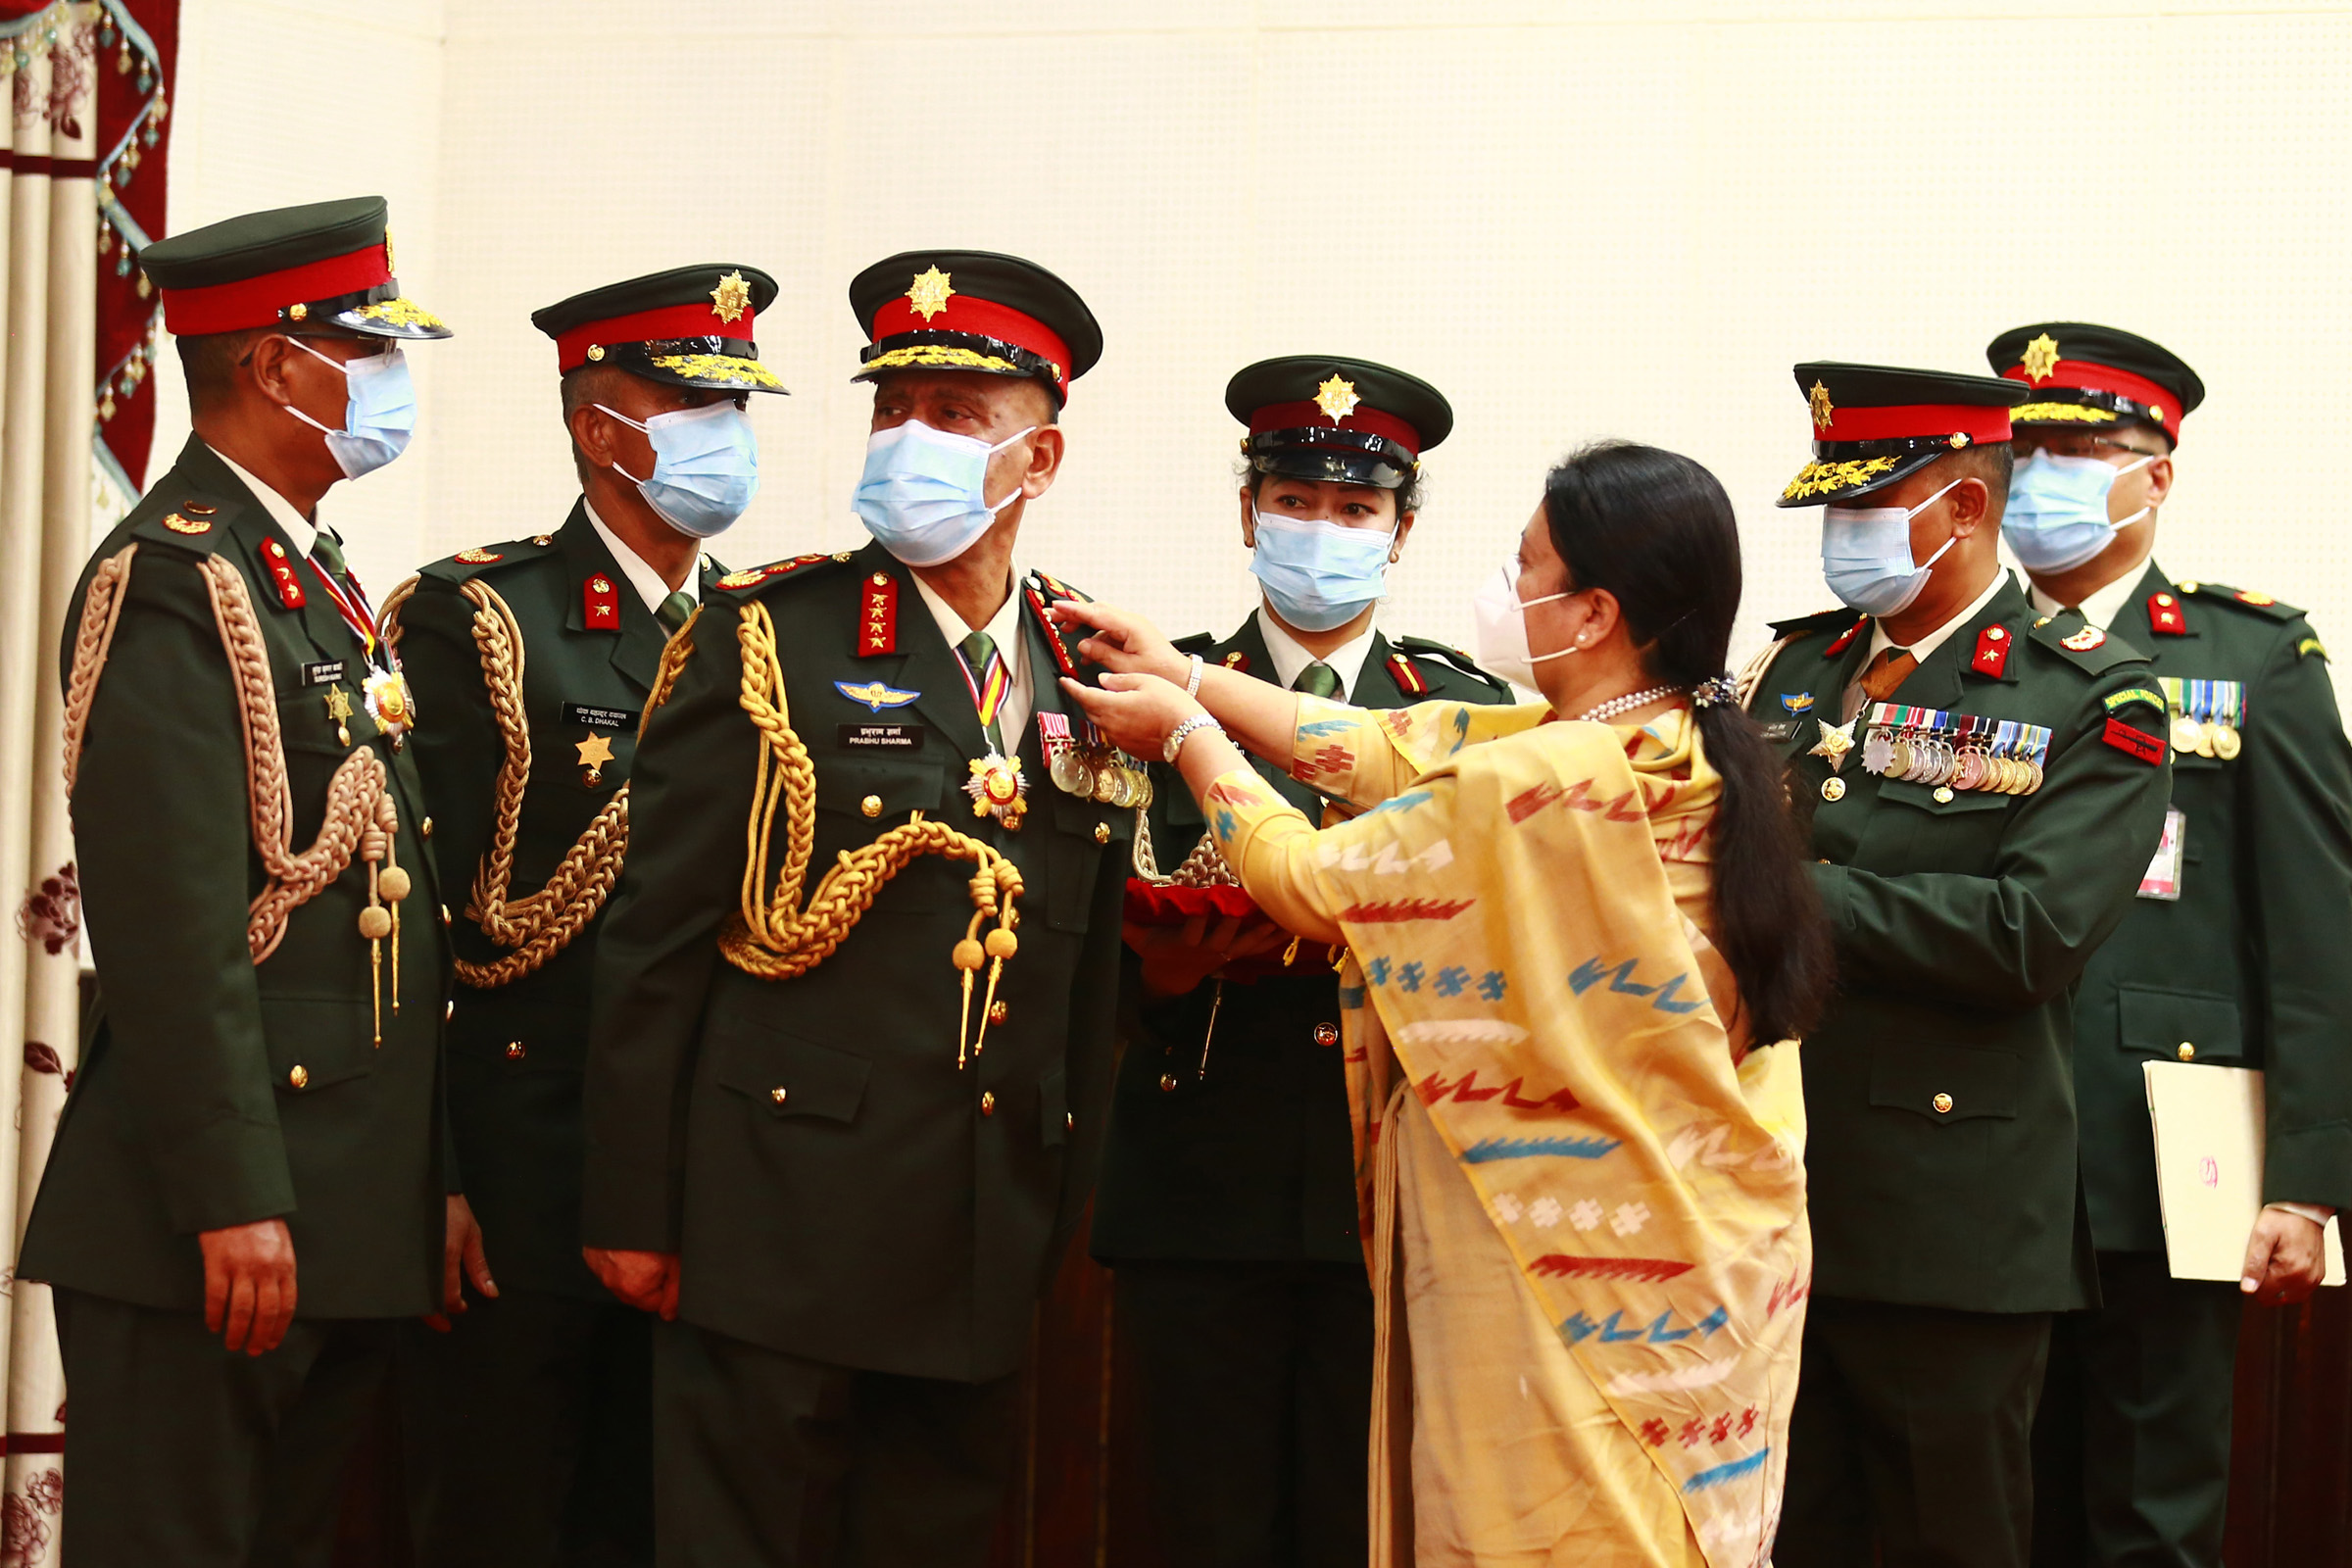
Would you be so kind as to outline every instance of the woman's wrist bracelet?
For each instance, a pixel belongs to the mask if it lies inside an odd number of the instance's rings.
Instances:
[[[1204,712],[1186,718],[1170,731],[1163,745],[1163,759],[1171,766],[1176,764],[1184,743],[1195,732],[1204,729],[1215,730],[1222,735],[1222,728],[1213,717]]]
[[[1203,662],[1199,654],[1190,656],[1188,676],[1185,687],[1188,698],[1198,698],[1203,672]]]

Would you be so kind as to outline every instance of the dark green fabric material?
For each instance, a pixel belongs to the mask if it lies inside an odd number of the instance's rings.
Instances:
[[[2134,899],[2122,925],[2085,966],[2077,1001],[2074,1072],[2082,1129],[2082,1163],[2094,1243],[2102,1251],[2159,1251],[2165,1246],[2141,1062],[2176,1059],[2180,1043],[2193,1044],[2196,1062],[2264,1069],[2269,1105],[2264,1199],[2352,1207],[2352,1054],[2344,1032],[2352,1007],[2352,765],[2325,654],[2301,651],[2314,634],[2298,610],[2242,604],[2225,587],[2184,595],[2151,563],[2111,631],[2151,654],[2155,674],[2242,682],[2247,703],[2241,754],[2231,761],[2175,752],[2172,803],[2185,814],[2180,900]],[[2150,597],[2174,594],[2186,635],[2157,634],[2149,615]]]
[[[1360,1263],[1130,1262],[1120,1265],[1115,1279],[1118,1329],[1140,1374],[1152,1519],[1163,1560],[1193,1568],[1361,1568],[1367,1559],[1367,1475],[1374,1336],[1371,1293]]]
[[[2033,1434],[2035,1500],[2034,1568],[2221,1568],[2230,1471],[2233,1376],[2244,1300],[2233,1282],[2173,1280],[2162,1253],[2099,1253],[2102,1307],[2055,1318],[2050,1359]]]
[[[2096,948],[2124,917],[2160,835],[2171,771],[2104,741],[2107,695],[2148,682],[2147,663],[2118,637],[2078,653],[2060,645],[2082,625],[2078,615],[2041,623],[2012,580],[1903,681],[1892,702],[2043,725],[2053,731],[2043,784],[2018,798],[1881,779],[1864,770],[1859,747],[1844,760],[1841,800],[1824,798],[1829,761],[1808,754],[1870,648],[1866,625],[1837,657],[1826,652],[1856,620],[1846,612],[1777,627],[1791,638],[1759,680],[1750,707],[1787,757],[1792,800],[1809,820],[1815,877],[1837,943],[1839,988],[1829,1013],[1804,1044],[1808,1192],[1818,1288],[1826,1295],[1986,1312],[2059,1311],[2094,1299],[2087,1227],[2082,1220],[2072,1068],[2071,990]],[[1997,623],[2010,652],[1997,678],[1972,667],[1982,633]],[[2113,715],[2145,736],[2162,730],[2160,715],[2143,704]]]
[[[300,1313],[307,1318],[395,1317],[429,1310],[438,1297],[445,1209],[440,1067],[448,953],[413,749],[394,751],[361,703],[364,652],[314,576],[304,608],[286,609],[261,559],[266,542],[291,550],[256,497],[195,440],[97,552],[95,563],[138,542],[109,660],[96,689],[74,805],[77,860],[101,996],[27,1228],[20,1275],[149,1306],[194,1312],[203,1302],[198,1232],[284,1215],[296,1246]],[[371,1044],[369,949],[356,929],[368,882],[361,860],[291,915],[279,948],[257,966],[246,944],[247,904],[265,883],[251,841],[247,769],[234,688],[197,561],[205,553],[234,564],[245,579],[270,656],[290,783],[295,849],[318,835],[330,775],[346,757],[320,684],[304,685],[304,668],[340,661],[353,746],[372,747],[387,764],[400,823],[394,855],[415,880],[403,916],[397,1015],[385,974],[382,1046]],[[161,525],[174,510],[214,525],[194,536]],[[60,681],[70,667],[74,625],[67,626]]]
[[[160,289],[183,289],[218,286],[349,254],[384,242],[387,214],[385,198],[365,195],[241,215],[160,239],[140,251],[139,266]]]
[[[495,782],[504,756],[463,584],[477,576],[507,603],[521,633],[532,767],[519,817],[511,900],[540,890],[581,834],[630,777],[638,723],[666,640],[578,501],[544,547],[527,538],[481,547],[495,562],[435,562],[400,612],[403,659],[427,722],[414,747],[455,909],[463,909],[494,831]],[[536,972],[498,988],[457,987],[450,1026],[450,1112],[468,1200],[483,1229],[486,1252],[501,1287],[564,1294],[590,1303],[610,1298],[580,1259],[581,1089],[595,951],[608,909]],[[585,584],[600,575],[617,587],[618,627],[587,626]],[[452,931],[460,956],[487,964],[507,954],[462,913]],[[593,784],[576,748],[601,737],[612,752]],[[706,558],[698,567],[706,591],[723,569]],[[582,722],[578,710],[588,710],[605,722]]]
[[[2034,1508],[2030,1435],[2051,1335],[2048,1313],[1978,1313],[1816,1297],[1810,1300],[1802,1349],[1803,1371],[1791,1419],[1787,1492],[1773,1561],[1777,1568],[2027,1568]]]
[[[278,1347],[259,1358],[228,1350],[194,1313],[144,1307],[69,1289],[55,1292],[59,1338],[72,1405],[65,1461],[72,1474],[71,1554],[80,1568],[330,1568],[348,1459],[373,1417],[391,1363],[397,1324],[378,1320],[297,1320]]]
[[[1291,974],[1249,983],[1207,983],[1181,997],[1147,1002],[1141,995],[1139,966],[1128,961],[1129,1004],[1138,1021],[1121,1063],[1110,1139],[1091,1237],[1093,1254],[1107,1263],[1140,1258],[1361,1262],[1345,1075],[1338,1046],[1317,1044],[1317,1026],[1339,1026],[1338,984],[1323,947],[1303,943]],[[1506,684],[1425,651],[1405,656],[1430,689],[1424,697],[1406,692],[1389,667],[1399,648],[1432,649],[1414,639],[1396,646],[1377,632],[1349,701],[1361,707],[1389,710],[1426,700],[1485,704],[1512,701]],[[1155,760],[1150,825],[1157,867],[1170,873],[1191,854],[1205,828],[1200,808],[1179,774]],[[1277,679],[1254,612],[1222,643],[1189,639],[1179,646],[1219,666],[1238,654],[1244,673]],[[1322,799],[1262,759],[1251,763],[1292,805],[1315,818]]]
[[[1112,1071],[1121,903],[1134,814],[1065,795],[1049,782],[1034,722],[1018,740],[1030,809],[1017,833],[974,813],[961,786],[986,744],[961,669],[904,565],[875,546],[744,588],[718,590],[688,632],[694,646],[669,702],[654,714],[632,765],[632,841],[600,940],[586,1102],[588,1145],[583,1239],[592,1246],[683,1252],[682,1318],[732,1338],[834,1365],[977,1383],[1009,1375],[1025,1356],[1034,1301],[1049,1282],[1093,1187]],[[792,722],[815,763],[811,887],[842,851],[870,842],[918,808],[1007,855],[1024,876],[1018,953],[1004,964],[997,995],[1006,1011],[969,1066],[956,1064],[962,988],[950,958],[972,917],[968,862],[921,856],[891,879],[832,956],[795,980],[758,980],[721,959],[715,939],[739,907],[759,733],[741,709],[741,607],[756,597],[772,612]],[[898,584],[897,653],[857,657],[866,587],[877,574]],[[1064,710],[1044,630],[1023,612],[1034,711]],[[921,727],[920,749],[879,750],[843,742],[876,720]],[[876,683],[916,697],[880,714],[836,686]]]
[[[600,1303],[511,1288],[495,1298],[474,1298],[445,1335],[416,1322],[406,1325],[399,1358],[405,1478],[417,1563],[423,1568],[645,1568],[654,1562],[651,1430],[651,1315],[608,1298]]]
[[[1019,1451],[1013,1440],[1021,1379],[1011,1374],[976,1383],[858,1371],[805,1360],[678,1321],[655,1328],[654,1430],[659,1568],[978,1568],[987,1560],[999,1511]]]

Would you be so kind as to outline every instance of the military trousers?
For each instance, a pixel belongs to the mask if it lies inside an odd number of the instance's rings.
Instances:
[[[2027,1568],[2033,1526],[2032,1429],[2052,1332],[2050,1313],[1982,1313],[1814,1296],[1810,1301],[1802,1348],[1802,1374],[1792,1414],[1783,1521],[1773,1558],[1780,1568]]]
[[[416,1323],[404,1333],[400,1375],[406,1477],[418,1568],[652,1568],[651,1315],[617,1302],[516,1290],[495,1298],[474,1298],[445,1335]]]
[[[391,1366],[399,1324],[389,1320],[295,1320],[278,1348],[259,1356],[229,1351],[198,1313],[159,1310],[59,1287],[53,1295],[70,1399],[66,1462],[72,1477],[71,1556],[79,1568],[325,1568],[330,1561],[347,1462],[373,1417]]]
[[[2034,1432],[2035,1493],[2034,1568],[2220,1568],[2229,1484],[2234,1365],[2244,1298],[2231,1282],[2174,1280],[2162,1253],[2100,1252],[2097,1256],[2103,1306],[2056,1318],[2049,1366]]]
[[[985,1562],[1013,1461],[1019,1376],[968,1384],[848,1368],[805,1359],[679,1321],[656,1325],[654,1340],[653,1421],[658,1565],[667,1568],[976,1568]]]
[[[1347,1262],[1123,1261],[1115,1266],[1116,1325],[1141,1376],[1152,1514],[1163,1557],[1193,1568],[1358,1568],[1367,1558],[1367,1474],[1373,1352],[1373,1301],[1363,1267]]]

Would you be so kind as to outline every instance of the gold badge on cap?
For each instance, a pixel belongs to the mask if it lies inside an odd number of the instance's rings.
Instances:
[[[384,235],[385,264],[388,274],[397,270],[394,261],[394,249],[392,232],[387,225]]]
[[[2038,382],[2050,379],[2060,356],[2057,344],[2049,334],[2042,333],[2029,342],[2022,353],[2021,367],[2030,382]]]
[[[187,518],[177,512],[169,513],[162,520],[165,526],[174,532],[189,535],[198,535],[209,531],[212,526],[210,522]]]
[[[1336,423],[1345,418],[1358,406],[1361,401],[1352,383],[1335,373],[1319,385],[1315,404]]]
[[[955,292],[951,284],[952,275],[933,266],[913,277],[906,295],[914,311],[927,321],[941,312]]]
[[[1830,427],[1835,412],[1835,407],[1824,383],[1818,379],[1808,393],[1808,401],[1812,421],[1818,429],[1825,430]]]
[[[739,270],[723,276],[710,293],[714,313],[721,322],[733,322],[747,313],[751,301],[751,288]]]

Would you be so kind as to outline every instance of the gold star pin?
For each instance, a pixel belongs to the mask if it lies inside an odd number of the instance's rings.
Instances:
[[[2038,382],[2049,379],[2060,357],[2058,346],[2049,334],[2043,333],[2031,340],[2024,349],[2020,366],[2030,382]]]
[[[1348,416],[1361,402],[1351,382],[1335,373],[1319,385],[1317,396],[1314,401],[1324,414],[1336,423]]]
[[[1821,732],[1820,739],[1807,755],[1823,757],[1829,760],[1834,770],[1841,766],[1842,760],[1854,745],[1855,721],[1850,720],[1842,725],[1832,725],[1825,719],[1817,720]]]
[[[385,231],[384,239],[385,259],[386,270],[388,273],[396,271],[394,257],[393,236],[388,226]]]
[[[1809,391],[1808,400],[1812,421],[1818,429],[1825,430],[1831,425],[1835,409],[1825,384],[1818,379]]]
[[[906,296],[914,310],[927,321],[941,312],[955,292],[951,285],[952,274],[942,271],[934,266],[913,277]]]
[[[603,765],[612,760],[613,754],[610,740],[602,734],[594,734],[575,745],[580,764],[587,769],[591,783],[600,780]]]
[[[721,322],[733,322],[745,315],[751,303],[751,288],[739,270],[723,276],[710,293],[714,313]]]

